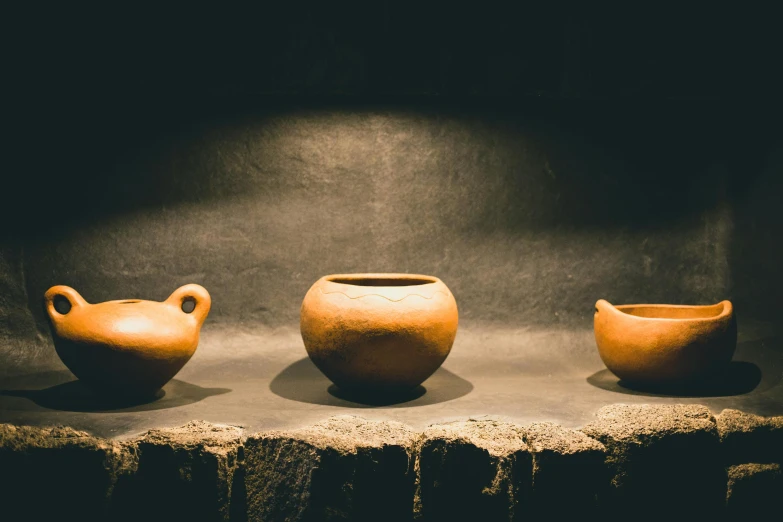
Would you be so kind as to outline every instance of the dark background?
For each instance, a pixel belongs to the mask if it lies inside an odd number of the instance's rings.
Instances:
[[[319,276],[332,272],[405,271],[438,275],[455,291],[464,324],[522,327],[590,327],[595,299],[625,302],[709,303],[732,298],[741,317],[777,321],[783,292],[780,197],[783,156],[780,59],[783,37],[773,11],[705,4],[550,2],[378,2],[259,3],[253,8],[140,8],[49,6],[7,12],[6,91],[7,155],[0,188],[0,350],[23,350],[26,343],[48,343],[39,299],[51,284],[71,284],[90,302],[132,297],[162,299],[182,283],[197,282],[208,288],[215,302],[209,322],[296,327],[302,296]]]

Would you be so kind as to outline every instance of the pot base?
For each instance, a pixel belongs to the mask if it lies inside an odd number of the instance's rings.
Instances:
[[[391,390],[382,390],[351,387],[345,388],[341,388],[333,384],[328,389],[329,394],[340,399],[360,404],[375,406],[387,406],[396,404],[400,404],[412,401],[426,394],[426,388],[420,385],[410,388]]]
[[[135,400],[154,400],[161,391],[163,386],[186,364],[190,357],[184,360],[168,361],[168,364],[163,364],[159,361],[142,358],[136,353],[129,353],[103,346],[94,346],[58,339],[55,344],[56,350],[62,361],[77,378],[97,394],[110,396],[116,398],[125,398]]]

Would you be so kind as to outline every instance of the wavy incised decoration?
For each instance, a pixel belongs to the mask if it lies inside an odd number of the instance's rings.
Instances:
[[[350,299],[358,299],[369,296],[376,296],[381,297],[389,301],[394,302],[399,302],[409,297],[415,296],[420,297],[424,299],[430,300],[434,298],[435,294],[439,293],[449,297],[450,294],[443,291],[439,290],[434,291],[430,297],[415,293],[411,293],[399,299],[392,299],[388,297],[378,293],[368,293],[353,297],[344,292],[340,291],[330,291],[326,292],[321,288],[319,288],[322,294],[328,295],[329,294],[341,294],[345,296]]]

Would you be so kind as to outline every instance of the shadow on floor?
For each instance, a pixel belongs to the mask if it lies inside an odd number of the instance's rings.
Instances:
[[[441,403],[461,397],[471,392],[474,386],[468,381],[441,367],[425,382],[426,386],[418,386],[405,395],[369,395],[339,389],[320,372],[308,358],[303,358],[289,365],[272,380],[269,387],[272,393],[290,400],[313,404],[360,408],[385,407],[414,407]]]
[[[50,385],[42,384],[63,381],[63,374],[67,374],[72,379],[70,372],[46,372],[14,380],[17,387],[46,386],[38,389],[0,389],[0,397],[20,397],[28,400],[3,405],[4,409],[28,411],[36,411],[42,408],[54,410],[81,412],[138,412],[173,408],[198,402],[208,397],[227,393],[232,390],[225,388],[205,388],[176,379],[171,380],[154,397],[141,399],[121,398],[98,395],[77,379]]]
[[[659,385],[630,383],[620,380],[606,368],[591,375],[586,379],[588,383],[595,387],[614,392],[632,395],[686,397],[727,397],[747,394],[757,389],[762,381],[762,373],[760,368],[755,364],[749,362],[733,361],[724,372],[707,379],[682,384],[668,385]],[[767,383],[766,388],[778,383]]]

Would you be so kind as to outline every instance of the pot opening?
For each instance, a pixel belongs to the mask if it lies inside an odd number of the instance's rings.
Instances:
[[[53,305],[56,311],[60,314],[65,315],[69,313],[72,308],[71,302],[65,297],[61,295],[56,295],[53,300]]]
[[[375,287],[391,287],[414,286],[436,283],[434,278],[395,276],[385,277],[379,276],[361,277],[339,276],[327,279],[331,282],[356,286]]]
[[[615,307],[622,312],[632,316],[648,318],[675,319],[698,319],[716,317],[720,315],[724,310],[724,304],[720,303],[719,304],[710,306],[696,306],[692,307],[682,306],[646,306],[642,305],[619,306]]]

